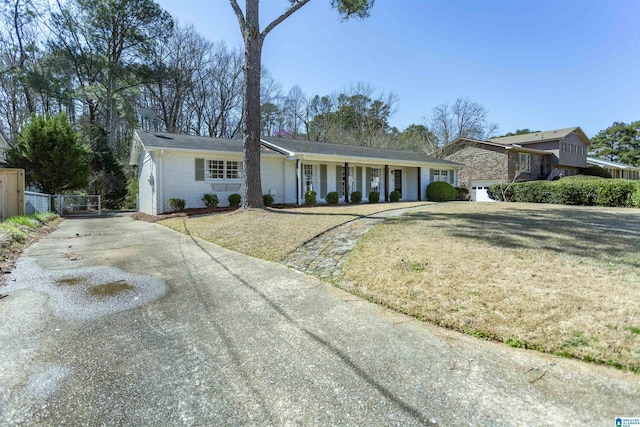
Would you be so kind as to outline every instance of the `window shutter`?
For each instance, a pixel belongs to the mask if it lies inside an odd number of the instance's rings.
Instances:
[[[355,183],[356,181],[356,188],[353,190],[362,192],[362,167],[356,167],[356,178]]]
[[[344,196],[343,189],[342,191],[343,175],[343,167],[341,166],[336,166],[336,191],[339,193],[340,197]]]
[[[195,180],[198,181],[204,181],[205,172],[204,167],[204,159],[200,158],[196,158],[195,161]]]
[[[372,171],[372,168],[368,167],[366,169],[366,183],[365,181],[366,189],[366,195],[364,196],[368,197],[368,196],[371,191]]]
[[[320,198],[326,198],[327,190],[327,166],[326,164],[322,164],[321,166],[320,164]]]
[[[433,182],[434,182],[434,169],[430,169],[430,183]]]

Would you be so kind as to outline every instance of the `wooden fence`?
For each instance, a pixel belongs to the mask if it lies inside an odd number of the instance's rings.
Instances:
[[[22,215],[25,213],[25,174],[23,169],[0,169],[0,215],[3,220],[11,216]]]

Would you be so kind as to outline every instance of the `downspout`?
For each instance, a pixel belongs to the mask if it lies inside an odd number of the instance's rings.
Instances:
[[[418,201],[422,201],[422,196],[421,198],[422,193],[421,184],[421,176],[422,168],[420,167],[418,167]]]
[[[301,192],[300,183],[300,169],[301,165],[300,163],[300,159],[296,159],[296,204],[300,206],[300,196]]]
[[[389,190],[388,192],[389,184],[389,169],[388,165],[385,165],[385,180],[384,184],[385,194],[385,199],[384,197],[385,202],[388,202],[389,200]]]
[[[158,210],[157,214],[162,214],[164,209],[163,190],[163,161],[164,149],[161,149],[159,153],[158,161],[157,176],[158,174],[157,183],[157,204],[156,206]]]
[[[349,163],[345,162],[345,189],[345,193],[344,197],[345,203],[349,203]]]

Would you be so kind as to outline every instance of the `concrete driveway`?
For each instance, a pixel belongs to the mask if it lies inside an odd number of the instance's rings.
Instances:
[[[155,225],[119,217],[65,220],[58,230],[29,249],[1,292],[9,295],[0,302],[0,425],[503,425],[613,425],[616,416],[640,416],[640,376],[608,368],[486,342],[422,323],[369,303],[281,265],[244,256]]]

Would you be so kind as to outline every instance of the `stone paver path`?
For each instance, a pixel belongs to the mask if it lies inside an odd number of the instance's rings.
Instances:
[[[389,218],[401,215],[411,208],[404,208],[385,211],[350,221],[327,231],[294,250],[285,260],[285,264],[298,270],[323,278],[330,278],[338,276],[345,261],[359,239],[368,231],[377,224]]]

